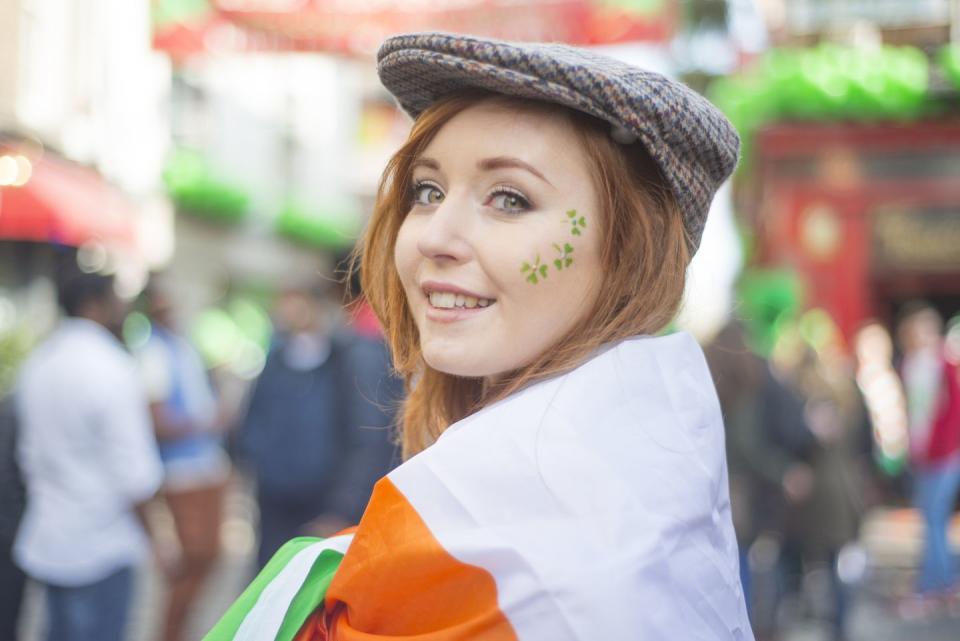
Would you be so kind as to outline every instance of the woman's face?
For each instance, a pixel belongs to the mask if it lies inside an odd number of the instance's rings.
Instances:
[[[488,100],[462,111],[445,124],[414,164],[409,212],[396,239],[395,261],[419,335],[425,361],[434,369],[457,376],[490,377],[522,367],[556,343],[594,303],[601,282],[600,245],[597,197],[584,151],[571,123],[558,114],[523,110]]]

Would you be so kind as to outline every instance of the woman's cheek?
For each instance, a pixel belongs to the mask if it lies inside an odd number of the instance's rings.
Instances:
[[[402,283],[407,287],[409,282],[414,279],[418,253],[415,226],[408,218],[400,227],[394,247],[394,263]]]

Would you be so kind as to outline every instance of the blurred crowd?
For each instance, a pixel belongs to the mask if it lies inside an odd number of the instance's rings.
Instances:
[[[361,297],[350,297],[350,288],[333,277],[279,283],[272,308],[273,335],[259,377],[247,388],[242,404],[230,404],[216,371],[211,371],[185,333],[177,305],[176,284],[157,276],[131,306],[117,296],[112,277],[67,266],[57,276],[58,301],[64,316],[56,328],[34,348],[20,369],[14,394],[3,400],[0,478],[0,639],[16,639],[19,613],[28,577],[43,587],[48,640],[123,640],[135,594],[136,571],[149,559],[162,574],[165,585],[161,639],[181,641],[220,553],[225,493],[236,473],[254,479],[259,522],[256,558],[257,571],[285,541],[301,535],[328,536],[358,521],[375,481],[398,462],[391,427],[403,384],[390,375],[389,358],[375,319]],[[174,525],[176,546],[157,536],[149,508],[162,503]],[[134,309],[148,318],[148,331],[130,347],[124,343],[124,321]]]
[[[262,567],[283,542],[300,535],[328,536],[357,522],[375,481],[398,462],[391,427],[403,384],[390,374],[389,356],[373,314],[351,285],[333,277],[280,283],[272,299],[272,337],[262,370],[238,404],[229,404],[221,382],[183,332],[174,282],[155,276],[132,306],[118,298],[111,277],[70,268],[58,274],[58,299],[64,316],[55,330],[35,347],[20,369],[16,390],[2,405],[0,515],[3,552],[0,574],[0,639],[14,639],[25,582],[30,578],[44,587],[47,639],[120,640],[128,621],[137,568],[150,556],[166,582],[162,639],[180,641],[220,554],[225,491],[236,473],[252,478],[259,519],[255,569]],[[705,347],[725,419],[732,506],[740,549],[742,578],[757,639],[778,639],[787,617],[805,616],[822,620],[835,641],[849,638],[849,613],[870,565],[859,533],[865,515],[872,506],[912,503],[923,521],[924,541],[913,588],[890,603],[902,618],[917,619],[960,608],[956,561],[949,550],[948,529],[960,486],[960,378],[957,322],[947,331],[938,310],[918,300],[902,306],[892,334],[879,322],[863,326],[850,350],[829,318],[812,311],[771,335],[746,305]],[[173,523],[178,545],[168,546],[155,536],[147,505],[163,504]],[[150,330],[131,347],[124,343],[123,323],[133,308],[146,316]]]
[[[851,602],[866,576],[868,563],[859,530],[869,507],[911,501],[923,520],[923,549],[913,591],[897,596],[890,605],[901,617],[912,620],[956,610],[960,603],[956,560],[949,550],[948,529],[960,487],[960,376],[957,368],[956,323],[948,341],[940,313],[922,300],[903,304],[892,336],[882,324],[871,323],[861,328],[852,354],[844,350],[839,332],[823,317],[819,332],[785,331],[764,351],[748,322],[734,318],[706,348],[724,415],[733,513],[741,554],[741,574],[757,639],[775,639],[786,614],[798,610],[826,622],[830,640],[850,639],[849,616]]]

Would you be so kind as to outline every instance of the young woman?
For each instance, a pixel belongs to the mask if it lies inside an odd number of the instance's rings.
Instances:
[[[408,140],[387,165],[362,250],[363,288],[385,329],[397,369],[408,381],[400,431],[406,462],[379,482],[357,530],[323,541],[297,539],[283,549],[207,638],[212,639],[388,640],[752,639],[739,582],[737,554],[729,508],[722,422],[712,383],[698,345],[686,334],[655,336],[674,317],[682,297],[686,264],[696,249],[712,195],[736,164],[738,140],[729,123],[702,98],[678,84],[592,53],[555,45],[523,45],[441,34],[392,37],[379,51],[380,79],[416,120]]]

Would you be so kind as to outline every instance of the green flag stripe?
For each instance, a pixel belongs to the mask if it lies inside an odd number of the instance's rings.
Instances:
[[[317,558],[298,592],[291,603],[274,641],[292,641],[308,618],[323,602],[327,591],[336,571],[345,555],[335,550],[325,550]]]
[[[203,639],[203,641],[232,641],[248,613],[253,609],[261,595],[271,581],[275,579],[295,556],[306,548],[323,540],[315,537],[299,537],[288,542],[278,551],[248,587],[233,604],[218,622]]]

